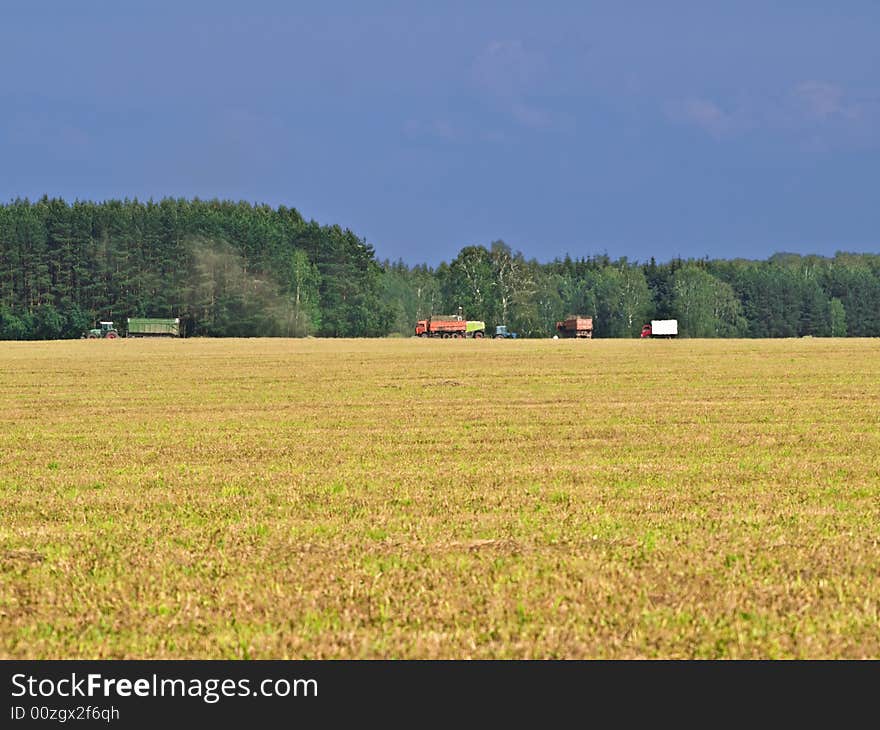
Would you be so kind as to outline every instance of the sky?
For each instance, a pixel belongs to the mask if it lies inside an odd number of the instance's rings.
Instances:
[[[776,252],[880,251],[880,2],[625,2],[553,1],[327,2],[137,2],[0,0],[0,202],[50,195],[70,200],[216,198],[295,207],[305,218],[349,228],[373,245],[379,258],[433,264],[452,259],[463,246],[503,241],[539,261],[599,254],[644,261],[652,257],[766,258]]]

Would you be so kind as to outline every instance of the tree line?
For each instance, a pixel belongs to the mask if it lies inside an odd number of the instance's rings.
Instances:
[[[555,331],[555,323],[570,313],[594,317],[595,337],[635,337],[650,319],[677,318],[681,335],[695,337],[880,336],[880,255],[839,253],[832,257],[775,254],[765,261],[696,259],[638,262],[601,255],[541,262],[527,258],[501,241],[463,247],[452,261],[435,267],[377,260],[373,247],[349,229],[305,220],[296,209],[217,200],[183,199],[66,202],[45,197],[37,201],[19,200],[0,206],[0,339],[76,338],[103,318],[124,326],[126,317],[181,317],[187,336],[292,336],[365,337],[412,334],[415,322],[433,314],[463,312],[468,319],[482,319],[490,329],[502,323],[523,337],[547,337]]]
[[[529,260],[499,240],[488,246],[465,246],[452,262],[433,268],[385,262],[384,297],[394,305],[394,331],[408,335],[413,321],[435,311],[455,312],[460,305],[470,318],[483,319],[489,324],[504,324],[525,337],[546,337],[555,331],[555,323],[571,313],[594,317],[595,337],[635,337],[650,319],[678,318],[680,334],[691,337],[719,337],[880,336],[880,255],[839,253],[832,257],[775,254],[765,261],[696,259],[638,263],[602,255],[576,259],[568,257],[545,263]]]
[[[164,199],[158,202],[120,201],[67,203],[45,197],[37,202],[18,200],[0,207],[0,339],[44,339],[78,337],[99,319],[111,319],[122,325],[128,317],[181,317],[187,335],[226,336],[377,336],[387,334],[390,318],[381,290],[383,272],[372,247],[349,230],[305,220],[296,209],[212,200]]]

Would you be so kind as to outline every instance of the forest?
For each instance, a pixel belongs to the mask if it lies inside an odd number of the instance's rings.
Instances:
[[[295,209],[228,201],[191,199],[75,201],[44,197],[36,202],[21,198],[0,206],[0,340],[78,338],[99,320],[108,318],[123,327],[127,317],[181,317],[187,336],[236,337],[276,336],[367,337],[411,335],[417,318],[462,310],[467,318],[484,320],[490,329],[503,323],[522,337],[549,337],[557,321],[572,313],[594,317],[595,337],[636,337],[649,319],[678,318],[680,334],[687,337],[880,337],[880,255],[839,252],[832,257],[777,252],[766,260],[730,259],[674,259],[666,262],[612,259],[602,254],[540,262],[526,257],[500,240],[461,248],[454,260],[435,266],[378,260],[373,246],[348,229],[307,220]]]

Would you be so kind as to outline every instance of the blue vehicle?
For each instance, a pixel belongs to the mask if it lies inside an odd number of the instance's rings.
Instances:
[[[513,332],[509,332],[506,325],[497,325],[494,337],[497,339],[510,338],[514,339],[517,338],[517,333]]]

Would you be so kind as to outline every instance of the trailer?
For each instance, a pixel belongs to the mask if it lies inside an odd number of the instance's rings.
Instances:
[[[592,338],[593,330],[593,318],[580,315],[570,315],[563,321],[556,323],[556,329],[559,337],[578,338]]]
[[[169,319],[155,318],[128,318],[127,323],[127,337],[181,337],[180,318]]]
[[[668,320],[651,320],[650,324],[645,324],[642,329],[641,338],[670,338],[677,337],[678,333],[678,323],[676,319]]]
[[[477,320],[466,320],[459,315],[432,315],[426,319],[418,321],[415,328],[415,336],[426,338],[431,337],[454,338],[482,338],[485,334],[485,323]]]

